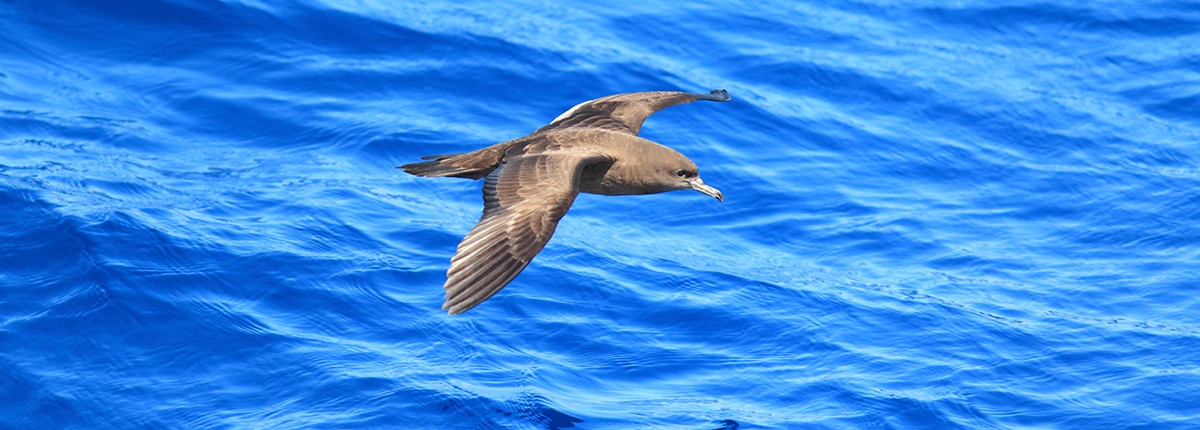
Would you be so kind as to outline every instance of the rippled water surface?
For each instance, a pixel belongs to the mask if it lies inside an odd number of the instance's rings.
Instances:
[[[2,0],[0,18],[0,428],[672,428],[709,429],[878,428],[1195,428],[1200,421],[1200,5],[1194,2],[640,2],[618,6],[548,2],[230,1]],[[641,135],[688,154],[726,198],[723,204],[694,191],[630,197],[580,196],[545,250],[511,285],[476,309],[452,318],[440,310],[448,258],[480,214],[480,181],[419,178],[394,169],[423,155],[466,151],[527,134],[581,101],[622,91],[729,89],[734,101],[676,106],[650,118]]]

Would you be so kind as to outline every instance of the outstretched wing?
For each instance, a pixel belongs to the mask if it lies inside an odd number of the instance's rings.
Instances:
[[[524,154],[513,156],[486,177],[483,189],[484,211],[480,220],[459,245],[447,273],[446,300],[442,308],[452,315],[466,311],[486,300],[507,284],[521,272],[550,239],[559,221],[568,210],[579,192],[579,177],[583,168],[591,163],[612,161],[600,155],[554,152],[550,154]]]
[[[726,90],[713,90],[707,94],[662,91],[626,93],[609,96],[581,103],[573,107],[553,120],[550,124],[539,129],[534,133],[573,127],[595,127],[626,132],[637,135],[644,121],[652,114],[668,107],[700,100],[724,102],[731,100]]]

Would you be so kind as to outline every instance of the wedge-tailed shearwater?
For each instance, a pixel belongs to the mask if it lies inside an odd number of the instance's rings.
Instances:
[[[459,244],[447,273],[445,310],[452,315],[467,311],[488,299],[517,276],[550,239],[558,223],[580,192],[607,195],[637,195],[679,190],[695,190],[723,201],[722,192],[700,180],[697,167],[689,158],[670,148],[637,136],[643,123],[651,114],[668,107],[700,100],[725,102],[731,99],[726,90],[713,90],[707,94],[664,91],[617,94],[580,103],[529,135],[467,153],[426,156],[421,158],[428,161],[399,166],[412,175],[435,177],[485,178],[483,189],[484,210],[481,219]]]

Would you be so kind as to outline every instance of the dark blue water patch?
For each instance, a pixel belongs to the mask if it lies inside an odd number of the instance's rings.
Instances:
[[[515,401],[498,404],[495,400],[483,398],[467,401],[452,399],[443,403],[439,412],[458,420],[443,420],[444,424],[453,426],[455,422],[476,422],[481,428],[518,426],[522,424],[535,425],[539,428],[555,429],[576,428],[576,424],[581,424],[585,429],[586,425],[583,420],[547,406],[546,399],[530,394],[525,394]]]
[[[182,2],[136,1],[115,5],[102,2],[78,1],[56,2],[20,2],[15,10],[19,19],[30,24],[22,29],[36,29],[39,34],[71,54],[138,62],[149,61],[159,63],[175,61],[186,58],[211,47],[206,41],[220,40],[224,43],[237,42],[232,24],[251,21],[253,17],[241,15],[252,10],[212,3],[205,4]],[[258,21],[270,21],[260,14]],[[65,10],[75,11],[69,14],[59,13]]]
[[[437,35],[419,31],[367,16],[347,13],[340,10],[292,4],[285,7],[281,14],[286,20],[279,21],[279,25],[287,29],[286,33],[310,49],[327,50],[343,55],[347,54],[378,58],[397,56],[426,59],[431,58],[451,58],[456,49],[471,49],[473,44],[457,35]]]
[[[513,417],[518,419],[522,422],[535,423],[552,430],[567,428],[576,428],[575,424],[585,422],[583,420],[548,406],[549,401],[541,396],[533,395],[523,395],[508,408],[500,408],[495,411],[502,414],[506,417]]]
[[[4,370],[0,370],[0,379],[4,382],[0,397],[4,399],[3,408],[5,415],[12,418],[5,425],[35,427],[65,427],[85,425],[88,420],[75,408],[73,400],[61,395],[46,387],[39,378],[29,375],[30,371],[18,364],[4,360]]]
[[[128,127],[129,123],[121,121],[101,120],[84,117],[60,117],[44,112],[24,111],[26,112],[5,111],[0,119],[0,123],[5,131],[4,138],[20,139],[26,143],[51,145],[57,148],[70,149],[79,152],[88,145],[84,142],[114,142],[119,140],[118,136],[122,135],[120,129]]]
[[[4,359],[13,365],[7,367],[6,377],[40,387],[5,393],[10,396],[4,403],[25,412],[12,417],[27,417],[22,420],[27,425],[53,425],[80,424],[86,415],[77,402],[67,401],[72,395],[53,387],[52,381],[64,377],[56,372],[47,372],[47,363],[67,363],[87,352],[94,352],[98,345],[85,336],[96,327],[91,324],[76,325],[73,321],[93,318],[114,308],[111,294],[92,280],[94,276],[103,276],[103,272],[93,267],[94,257],[89,254],[90,245],[78,220],[60,218],[31,192],[6,188],[0,197],[7,212],[17,216],[5,219],[7,252],[0,261],[4,264],[3,301],[8,319],[4,339],[6,345]],[[84,335],[77,340],[51,344],[43,343],[38,339],[61,338]]]
[[[1043,32],[1045,38],[1071,31],[1090,31],[1121,37],[1125,32],[1138,36],[1169,38],[1187,35],[1196,32],[1194,24],[1197,18],[1194,10],[1188,10],[1185,5],[1170,2],[1156,5],[1145,5],[1135,8],[1092,8],[1064,5],[1053,5],[1049,7],[1036,7],[1023,5],[975,7],[945,7],[925,9],[923,15],[938,19],[945,28],[975,27],[988,29],[998,34],[1019,35],[1036,35]]]
[[[1142,99],[1152,98],[1158,100],[1166,99],[1166,101],[1156,102],[1149,104],[1146,108],[1150,113],[1168,118],[1192,122],[1195,122],[1195,113],[1200,111],[1200,94],[1194,94],[1200,90],[1192,89],[1189,95],[1177,96],[1179,88],[1171,88],[1164,91],[1153,90],[1149,91],[1142,91],[1137,98]],[[1172,94],[1164,97],[1163,93]]]
[[[312,373],[315,368],[283,366],[276,374],[269,357],[303,347],[303,342],[274,337],[253,310],[260,297],[270,302],[270,294],[284,285],[275,283],[267,268],[279,265],[268,256],[248,259],[198,249],[158,232],[139,228],[136,219],[118,214],[98,224],[80,225],[67,218],[68,229],[52,228],[49,234],[36,228],[19,229],[38,238],[39,249],[22,250],[22,259],[5,258],[6,273],[20,275],[11,268],[43,269],[40,263],[84,259],[68,269],[55,271],[58,277],[24,285],[6,285],[6,295],[20,291],[49,293],[53,298],[28,297],[4,302],[39,308],[49,301],[55,303],[36,319],[17,327],[24,335],[60,337],[67,332],[80,337],[80,342],[59,343],[52,350],[41,349],[50,346],[22,338],[9,340],[27,347],[7,349],[12,357],[22,357],[21,365],[28,365],[30,359],[71,362],[71,357],[109,357],[110,367],[87,371],[126,375],[126,386],[99,389],[99,393],[123,398],[110,408],[135,407],[138,398],[155,392],[150,387],[164,383],[188,388],[197,394],[221,387],[260,387],[281,383],[274,391],[286,390],[288,374]],[[78,425],[115,425],[102,418],[84,418],[77,421],[62,421],[71,416],[87,416],[97,405],[84,403],[69,411],[55,411],[53,398],[63,392],[61,377],[38,378],[38,385],[56,387],[48,393],[25,393],[49,398],[16,398],[14,405],[39,405],[31,416],[45,416],[49,423],[73,422]],[[146,424],[165,417],[182,422],[214,422],[207,410],[192,410],[185,406],[163,410]],[[233,392],[225,396],[232,408],[264,400],[257,394]],[[122,260],[95,260],[87,255],[115,255],[114,248],[125,251]],[[350,387],[334,384],[312,395],[344,392]],[[34,207],[39,216],[27,219],[40,220],[59,218],[55,213]],[[128,410],[122,421],[140,422],[137,416],[149,411]],[[251,274],[253,285],[231,279],[233,273]],[[323,300],[322,304],[343,311],[360,308]],[[129,349],[117,356],[105,345],[124,344]],[[245,373],[228,367],[229,363],[244,363]],[[180,398],[187,404],[201,399],[185,395]],[[9,315],[30,314],[20,309],[10,309]],[[78,245],[63,247],[62,239]],[[74,234],[82,235],[83,239],[71,239]],[[99,394],[91,388],[89,397]]]
[[[61,271],[72,265],[59,258],[52,258],[55,252],[61,251],[67,255],[81,253],[85,243],[70,220],[61,219],[39,199],[35,191],[16,189],[5,187],[0,195],[0,203],[8,215],[4,219],[5,247],[3,251],[6,274],[16,278],[19,270],[32,272],[20,277],[27,278],[44,269],[46,264],[63,264],[63,266],[51,267],[51,272]]]

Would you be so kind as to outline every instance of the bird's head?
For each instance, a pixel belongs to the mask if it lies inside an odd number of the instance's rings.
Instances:
[[[723,202],[723,194],[717,189],[704,183],[699,175],[697,166],[689,159],[681,154],[675,153],[676,156],[668,157],[656,168],[655,181],[669,190],[685,190],[689,189],[697,191]]]

